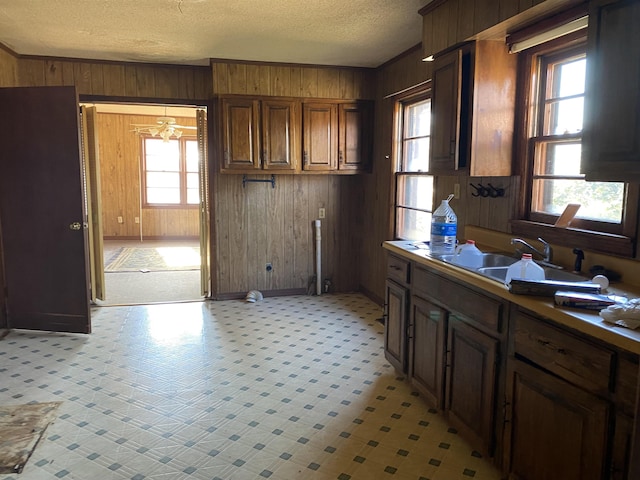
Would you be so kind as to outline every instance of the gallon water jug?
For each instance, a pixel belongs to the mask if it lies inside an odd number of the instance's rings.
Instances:
[[[465,244],[458,246],[455,251],[455,255],[453,259],[453,263],[464,267],[476,269],[483,266],[483,254],[476,246],[474,240],[468,240]]]
[[[533,261],[531,254],[522,254],[521,260],[509,266],[505,280],[505,284],[509,284],[512,279],[537,280],[545,280],[544,269]]]
[[[441,205],[432,213],[430,248],[432,253],[436,255],[449,254],[454,254],[455,252],[457,229],[457,216],[449,204],[454,195],[449,195],[448,199],[442,200]]]

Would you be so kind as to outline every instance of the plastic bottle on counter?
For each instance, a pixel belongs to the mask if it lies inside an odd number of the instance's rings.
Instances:
[[[436,255],[453,254],[456,246],[457,224],[457,216],[448,203],[453,197],[453,193],[446,199],[441,201],[441,205],[432,213],[431,232],[430,245],[431,253]]]
[[[452,263],[465,267],[476,269],[483,266],[483,254],[476,246],[474,240],[469,240],[464,244],[458,246],[455,250],[455,255]]]
[[[538,280],[545,280],[545,276],[544,269],[533,261],[531,254],[522,254],[521,260],[509,266],[507,272],[505,280],[505,284],[510,284],[511,279]]]

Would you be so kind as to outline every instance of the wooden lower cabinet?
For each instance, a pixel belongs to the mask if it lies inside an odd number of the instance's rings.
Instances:
[[[600,480],[605,478],[607,443],[611,410],[610,403],[565,381],[522,361],[510,358],[507,363],[507,381],[506,396],[507,414],[504,443],[510,447],[505,449],[504,466],[511,480]]]
[[[444,357],[447,311],[417,296],[413,296],[411,302],[411,308],[409,332],[409,378],[412,385],[428,402],[437,408],[442,408],[444,397]]]
[[[448,322],[446,380],[446,387],[444,411],[449,422],[460,431],[481,453],[491,456],[495,447],[494,415],[497,381],[499,342],[469,325],[459,317],[450,313]]]
[[[385,324],[384,347],[385,357],[397,371],[407,373],[407,332],[408,290],[404,287],[393,281],[388,279],[386,282],[385,293],[385,305],[386,309]]]
[[[633,435],[633,420],[627,416],[622,414],[615,415],[615,424],[612,443],[611,456],[611,462],[609,468],[609,475],[604,477],[610,480],[626,480],[631,478],[628,475],[632,439]]]

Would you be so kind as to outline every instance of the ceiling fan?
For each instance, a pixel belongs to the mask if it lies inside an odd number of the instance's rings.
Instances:
[[[197,127],[193,126],[185,126],[177,124],[175,118],[173,117],[166,116],[166,108],[165,111],[165,116],[158,117],[155,125],[133,124],[134,129],[133,131],[138,134],[149,134],[154,137],[158,136],[162,138],[164,142],[169,142],[171,137],[179,138],[183,135],[183,130],[197,130]]]

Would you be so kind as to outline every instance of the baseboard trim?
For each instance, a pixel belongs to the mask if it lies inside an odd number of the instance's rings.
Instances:
[[[183,240],[199,240],[199,236],[144,236],[141,240],[166,240],[170,241]],[[103,236],[103,240],[125,240],[129,241],[134,240],[140,240],[140,236]]]
[[[264,297],[288,296],[295,295],[306,295],[307,291],[306,289],[281,289],[279,290],[273,290],[261,291]],[[222,300],[245,299],[247,292],[230,292],[228,293],[223,293],[214,295],[210,298],[213,300]]]

